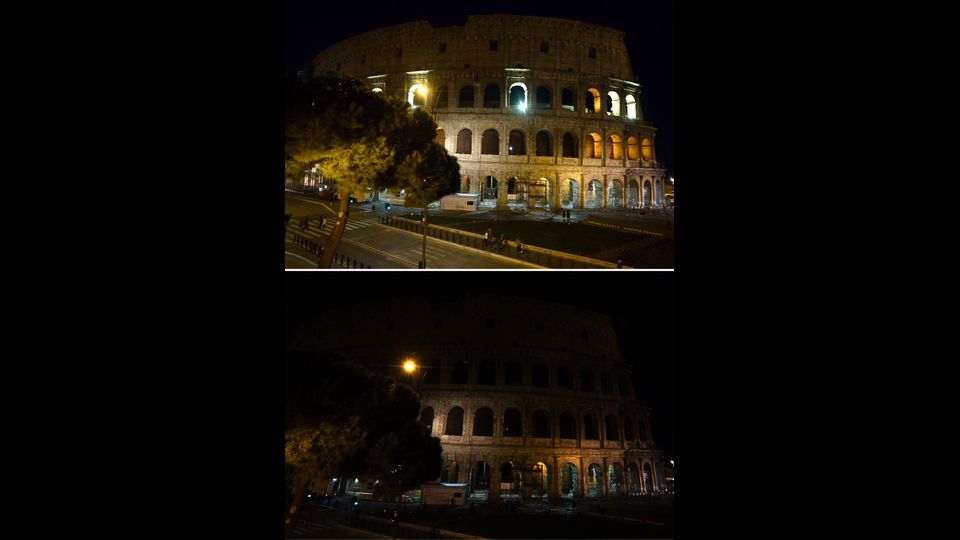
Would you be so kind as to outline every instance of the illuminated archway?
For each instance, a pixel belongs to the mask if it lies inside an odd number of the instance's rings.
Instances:
[[[586,139],[585,158],[598,159],[602,157],[602,140],[600,134],[595,132],[591,132]]]
[[[523,111],[527,110],[527,88],[525,84],[520,82],[516,82],[511,85],[509,89],[509,107]]]
[[[627,141],[628,153],[628,159],[633,160],[637,160],[639,157],[639,146],[637,137],[633,136],[629,136]]]
[[[426,103],[426,97],[428,92],[427,87],[418,83],[413,85],[408,89],[407,100],[413,107],[423,107]]]
[[[577,180],[571,178],[567,178],[563,185],[563,188],[561,192],[561,206],[565,209],[573,209],[579,207],[579,184]]]
[[[595,88],[590,88],[585,91],[584,98],[584,112],[598,114],[601,110],[601,105],[600,92]]]
[[[623,201],[622,183],[617,179],[613,179],[608,182],[608,200],[607,204],[608,208],[617,208],[622,207]]]
[[[636,119],[637,117],[636,98],[631,94],[627,94],[625,100],[627,112],[626,113],[629,119]]]
[[[609,149],[608,158],[615,160],[622,160],[622,137],[617,134],[611,134],[608,138]]]
[[[621,115],[620,110],[620,98],[618,93],[612,90],[607,93],[608,99],[607,110],[607,114],[610,115],[619,117]]]
[[[649,138],[643,138],[641,148],[641,154],[644,160],[653,160],[653,154],[652,143]]]
[[[602,208],[602,185],[600,181],[596,179],[592,179],[588,182],[585,197],[585,204],[586,208]]]

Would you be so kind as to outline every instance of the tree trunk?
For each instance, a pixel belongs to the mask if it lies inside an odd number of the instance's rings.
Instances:
[[[427,241],[428,221],[427,206],[424,206],[423,211],[423,236],[422,253],[423,269],[426,269],[427,266],[426,261],[426,247]]]
[[[285,509],[285,538],[291,537],[303,511],[303,506],[307,489],[310,481],[301,474],[297,474],[294,478],[293,493],[293,501],[290,507]]]
[[[324,251],[318,262],[317,268],[329,268],[332,264],[333,258],[342,236],[345,229],[346,222],[349,217],[349,199],[351,192],[340,193],[340,205],[337,220],[325,246]]]

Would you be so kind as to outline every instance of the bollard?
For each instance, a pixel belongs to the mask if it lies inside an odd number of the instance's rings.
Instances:
[[[355,260],[353,260],[353,268],[356,269],[357,267],[357,261]]]
[[[346,259],[346,267],[349,268],[351,260],[349,256],[347,256]]]
[[[618,269],[622,269],[623,267],[622,260],[618,260],[617,263],[617,267]]]

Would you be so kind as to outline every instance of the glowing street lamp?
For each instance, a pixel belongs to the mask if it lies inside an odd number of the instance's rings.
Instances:
[[[403,365],[403,369],[408,373],[412,374],[417,368],[417,364],[412,360],[408,359]]]

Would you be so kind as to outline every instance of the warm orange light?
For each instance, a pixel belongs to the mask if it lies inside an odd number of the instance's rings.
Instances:
[[[403,368],[406,372],[411,373],[415,371],[417,367],[416,363],[412,360],[408,360],[404,363]]]
[[[421,95],[422,96],[426,96],[428,91],[427,92],[427,88],[423,86],[418,86],[417,93]]]

